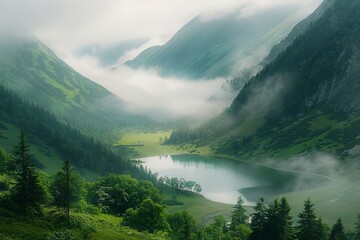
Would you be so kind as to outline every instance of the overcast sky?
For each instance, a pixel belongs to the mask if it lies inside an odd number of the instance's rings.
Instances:
[[[259,10],[270,7],[287,4],[297,5],[308,13],[314,10],[321,0],[0,0],[0,27],[17,26],[21,28],[25,28],[54,50],[57,55],[85,76],[105,86],[110,90],[129,102],[139,101],[134,103],[138,107],[151,102],[149,109],[155,109],[164,104],[163,98],[158,96],[165,96],[172,99],[166,109],[175,109],[170,103],[177,103],[184,99],[184,94],[198,87],[203,89],[202,93],[194,93],[188,95],[206,100],[213,94],[211,87],[218,88],[221,84],[220,80],[214,81],[210,84],[196,85],[192,83],[186,84],[177,79],[163,79],[153,72],[135,71],[128,69],[121,69],[116,72],[109,73],[106,69],[102,69],[97,65],[97,60],[86,56],[81,58],[74,53],[80,48],[92,44],[104,47],[110,46],[126,40],[143,39],[151,39],[143,48],[153,45],[162,44],[171,37],[185,24],[201,13],[204,20],[215,18],[231,10],[242,8],[242,14],[250,15]],[[225,101],[213,110],[218,112],[232,100],[228,97],[224,97]],[[196,104],[186,104],[201,107],[200,99],[196,99]],[[130,99],[136,93],[143,93],[134,99]],[[142,49],[137,49],[132,55],[137,53]],[[163,93],[157,90],[163,88]],[[145,96],[140,101],[139,96]],[[192,112],[199,112],[194,108]]]

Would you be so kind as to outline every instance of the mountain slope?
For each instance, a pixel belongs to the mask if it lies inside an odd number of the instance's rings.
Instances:
[[[251,157],[268,155],[278,157],[287,157],[308,152],[319,151],[335,153],[342,156],[350,155],[360,142],[360,81],[360,70],[359,66],[360,58],[358,42],[360,38],[360,2],[355,0],[329,0],[326,8],[322,10],[323,14],[315,21],[284,50],[258,74],[248,82],[235,99],[232,104],[222,115],[197,129],[184,134],[184,130],[176,132],[171,139],[175,142],[182,138],[181,133],[192,141],[202,144],[210,143],[217,147],[219,152],[226,152],[241,156]]]
[[[14,146],[18,144],[18,137],[21,130],[25,133],[27,140],[31,145],[32,159],[37,167],[49,173],[55,173],[61,166],[62,162],[66,159],[70,161],[85,177],[92,178],[96,175],[105,174],[110,172],[117,173],[127,173],[140,178],[145,175],[135,166],[125,159],[126,152],[127,148],[119,148],[116,153],[105,145],[93,139],[88,137],[66,124],[59,122],[54,115],[42,109],[23,100],[18,96],[0,85],[0,147],[12,152]]]
[[[76,53],[78,57],[90,56],[96,58],[99,62],[99,64],[103,67],[113,67],[125,53],[131,50],[139,47],[147,42],[147,39],[135,39],[137,40],[132,40],[121,42],[115,45],[107,47],[102,47],[95,44],[92,45],[88,45],[77,50]]]
[[[259,63],[273,45],[281,40],[291,29],[299,19],[293,16],[295,11],[294,7],[285,7],[281,8],[271,9],[261,11],[249,17],[243,16],[241,10],[235,11],[220,17],[207,19],[203,16],[199,16],[192,20],[176,33],[174,37],[163,46],[157,46],[146,50],[127,64],[134,68],[154,68],[158,70],[161,75],[170,76],[174,76],[192,79],[205,79],[231,76],[237,74],[235,67],[249,68]]]
[[[132,125],[142,122],[148,122],[149,119],[131,114],[123,110],[126,105],[114,95],[99,85],[82,76],[61,60],[48,48],[43,44],[31,36],[11,35],[0,39],[0,85],[16,93],[25,99],[55,114],[59,119],[80,129],[86,131],[91,130],[99,133],[105,130],[109,131],[122,126]]]

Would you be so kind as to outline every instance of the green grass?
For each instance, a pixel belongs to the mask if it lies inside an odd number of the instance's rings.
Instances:
[[[182,204],[177,205],[171,205],[166,207],[168,213],[172,213],[184,210],[188,211],[197,221],[200,225],[204,225],[208,224],[212,222],[214,217],[218,215],[222,215],[226,217],[229,217],[233,209],[233,205],[215,202],[211,201],[207,199],[203,196],[198,194],[188,193],[184,193],[168,192],[162,194],[165,201],[169,201],[174,200]]]
[[[100,240],[107,239],[111,240],[114,239],[134,240],[138,239],[147,240],[160,240],[165,238],[145,233],[141,233],[127,227],[120,226],[121,218],[104,214],[93,215],[78,213],[73,213],[72,218],[72,226],[70,229],[77,238],[78,239],[85,239]],[[64,232],[66,229],[63,222],[58,222],[54,220],[54,217],[51,217],[47,214],[43,217],[34,218],[20,217],[6,211],[2,211],[0,214],[0,237],[8,236],[15,239],[19,238],[25,240],[29,239],[30,240],[45,239],[46,235],[52,232]],[[86,237],[86,232],[89,232],[87,238]]]
[[[115,146],[120,145],[138,145],[140,146],[131,147],[136,153],[129,157],[149,157],[158,155],[171,154],[181,154],[185,152],[178,150],[175,146],[162,145],[164,139],[169,137],[171,133],[170,131],[163,131],[165,132],[143,133],[130,133],[123,135],[118,142],[114,144]]]
[[[122,136],[120,140],[115,143],[114,146],[125,145],[140,145],[138,146],[133,146],[129,147],[135,152],[129,158],[134,158],[149,157],[161,155],[176,155],[188,153],[196,153],[205,154],[210,151],[208,147],[197,148],[193,145],[187,144],[182,146],[164,145],[162,144],[165,138],[169,138],[171,134],[171,131],[157,131],[159,132],[145,133],[127,133]]]
[[[334,183],[326,187],[309,190],[301,191],[285,194],[281,196],[277,196],[278,198],[285,196],[292,207],[292,214],[295,218],[296,221],[298,213],[302,211],[304,202],[308,197],[315,205],[317,216],[322,218],[325,223],[331,226],[336,222],[337,218],[341,217],[344,225],[346,229],[354,229],[357,216],[360,212],[360,206],[359,202],[360,196],[360,187],[358,183],[340,182],[338,183]]]

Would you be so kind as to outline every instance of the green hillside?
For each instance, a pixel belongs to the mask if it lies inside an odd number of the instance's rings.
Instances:
[[[228,77],[233,76],[239,73],[236,67],[240,67],[245,69],[254,67],[260,62],[266,53],[273,45],[277,43],[288,33],[298,20],[290,16],[296,11],[290,7],[265,10],[250,17],[246,18],[239,17],[240,10],[235,11],[222,17],[206,20],[202,15],[195,18],[178,31],[173,38],[164,45],[147,49],[131,61],[126,64],[135,68],[156,68],[162,76],[173,76],[192,79],[209,79],[219,77]]]
[[[18,35],[1,36],[0,41],[0,85],[14,92],[26,100],[56,115],[59,119],[81,130],[87,134],[92,133],[93,136],[109,133],[113,130],[141,124],[146,124],[152,122],[147,117],[131,114],[125,111],[126,104],[114,95],[99,85],[82,76],[61,60],[48,48],[42,43],[31,36]]]
[[[0,93],[2,97],[0,100],[0,146],[9,152],[13,152],[13,147],[17,142],[18,136],[20,131],[24,131],[29,137],[29,142],[34,150],[32,159],[37,168],[41,169],[49,173],[54,173],[65,159],[70,161],[83,175],[89,179],[93,179],[98,176],[111,172],[116,173],[127,173],[140,178],[144,178],[146,176],[145,172],[140,170],[126,159],[127,151],[126,147],[119,147],[116,151],[102,142],[83,134],[78,130],[65,123],[58,121],[54,115],[42,109],[23,100],[13,93],[0,86]]]

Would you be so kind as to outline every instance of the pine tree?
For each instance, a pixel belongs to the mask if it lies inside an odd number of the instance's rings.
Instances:
[[[234,231],[238,225],[243,224],[245,224],[248,218],[249,217],[245,215],[246,211],[243,206],[244,201],[241,196],[240,196],[237,201],[237,203],[234,207],[234,211],[232,212],[231,219],[230,230]]]
[[[311,203],[310,199],[309,199],[305,201],[304,206],[304,210],[298,215],[299,219],[298,224],[299,222],[299,228],[297,236],[298,236],[298,240],[321,240],[323,235],[322,232],[322,225],[317,218],[314,209],[314,204]]]
[[[70,210],[73,206],[75,204],[79,202],[81,198],[82,194],[82,186],[80,178],[74,171],[74,169],[68,160],[65,160],[61,169],[56,175],[53,183],[51,189],[54,198],[52,204],[60,209],[61,213],[65,214],[67,221],[67,225],[69,229],[70,226]]]
[[[360,213],[357,218],[357,220],[355,230],[356,231],[355,240],[360,240]]]
[[[292,218],[290,215],[290,207],[286,199],[282,198],[280,202],[276,199],[273,204],[268,207],[266,214],[266,222],[264,230],[264,239],[271,240],[291,240],[295,239],[294,230],[292,226]]]
[[[280,238],[278,239],[283,240],[290,240],[295,239],[294,229],[292,225],[292,218],[290,215],[290,210],[291,210],[290,206],[287,201],[286,198],[283,197],[280,202],[279,214],[281,225]]]
[[[264,239],[264,230],[266,222],[266,214],[267,208],[264,202],[264,198],[260,198],[260,200],[259,200],[254,208],[254,212],[251,216],[251,227],[252,231],[250,235],[250,240],[260,240]]]
[[[340,217],[334,225],[333,226],[330,235],[329,240],[346,240],[346,238],[343,225]]]
[[[24,134],[22,131],[19,138],[19,145],[15,147],[15,158],[17,167],[16,174],[16,183],[14,189],[13,197],[15,202],[19,208],[21,214],[26,215],[30,213],[41,214],[42,212],[41,205],[45,200],[45,193],[44,189],[40,186],[37,173],[35,172],[34,168],[31,163],[30,158],[31,157],[29,149],[29,145],[26,143]]]

